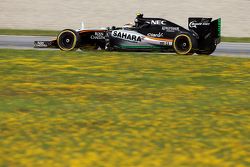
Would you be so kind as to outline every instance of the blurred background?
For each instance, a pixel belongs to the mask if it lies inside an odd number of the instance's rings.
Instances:
[[[188,17],[198,16],[201,17],[205,17],[222,18],[222,36],[245,37],[250,36],[250,9],[250,0],[169,0],[100,0],[52,0],[54,1],[48,0],[0,0],[0,28],[29,29],[60,30],[66,28],[71,28],[76,29],[80,27],[80,23],[84,21],[86,27],[95,27],[120,26],[128,23],[132,23],[137,12],[143,12],[145,17],[160,17],[168,19],[181,25],[187,28]]]

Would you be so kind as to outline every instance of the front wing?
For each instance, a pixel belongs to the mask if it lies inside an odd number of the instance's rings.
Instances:
[[[53,41],[34,41],[34,48],[58,48],[57,41],[55,40],[51,40]]]

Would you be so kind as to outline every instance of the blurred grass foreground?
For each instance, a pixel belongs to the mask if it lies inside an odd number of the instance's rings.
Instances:
[[[222,57],[196,56],[180,56],[137,53],[77,52],[73,53],[56,51],[28,51],[0,50],[0,133],[0,166],[53,166],[110,167],[108,166],[143,167],[214,166],[222,167],[233,166],[250,166],[250,77],[250,59]]]

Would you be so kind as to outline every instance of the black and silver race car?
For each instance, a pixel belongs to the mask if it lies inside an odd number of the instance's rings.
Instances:
[[[181,26],[162,18],[147,18],[143,17],[143,14],[138,14],[135,20],[135,24],[127,24],[122,27],[118,27],[91,29],[85,29],[82,25],[82,28],[77,30],[67,29],[60,32],[55,40],[49,41],[34,41],[34,47],[39,48],[59,48],[64,51],[71,51],[79,48],[83,50],[90,48],[98,49],[122,51],[151,51],[174,52],[178,54],[188,55],[193,53],[209,55],[215,51],[216,47],[221,42],[221,18],[212,21],[212,18],[188,18],[188,29],[186,29]]]

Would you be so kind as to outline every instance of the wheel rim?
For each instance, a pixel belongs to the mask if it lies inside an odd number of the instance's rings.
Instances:
[[[76,42],[76,35],[71,31],[67,30],[62,32],[58,35],[58,45],[60,49],[65,50],[67,51],[72,50],[75,48]]]
[[[183,35],[180,35],[175,38],[174,45],[175,51],[179,54],[187,54],[191,51],[192,47],[192,45],[190,37],[186,36],[188,35],[181,34]]]

